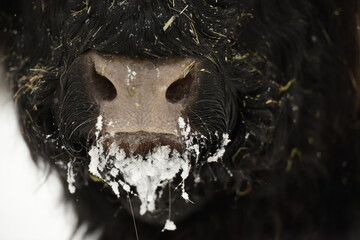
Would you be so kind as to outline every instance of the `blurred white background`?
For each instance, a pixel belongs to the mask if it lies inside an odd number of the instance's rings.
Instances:
[[[2,66],[0,66],[0,240],[52,240],[83,239],[80,233],[72,238],[73,227],[76,222],[71,207],[63,203],[61,197],[62,191],[59,180],[53,173],[48,176],[45,167],[38,169],[30,158],[29,152],[20,134],[14,106],[10,92],[5,84]]]

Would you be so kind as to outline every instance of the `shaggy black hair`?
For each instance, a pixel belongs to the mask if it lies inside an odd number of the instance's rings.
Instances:
[[[210,79],[201,86],[201,92],[196,103],[184,112],[191,126],[211,139],[202,150],[203,161],[193,168],[202,175],[200,186],[196,187],[190,178],[186,185],[188,191],[209,191],[213,197],[192,214],[177,224],[178,231],[161,233],[162,227],[136,220],[139,239],[360,239],[360,184],[358,112],[359,56],[359,30],[356,24],[359,12],[358,0],[285,0],[281,1],[271,0],[103,0],[23,0],[8,4],[1,16],[7,16],[1,25],[6,32],[7,68],[10,74],[23,135],[35,160],[43,159],[53,166],[63,179],[66,188],[66,166],[71,160],[75,165],[77,190],[75,195],[66,194],[76,207],[80,225],[86,222],[89,233],[102,228],[101,239],[135,239],[133,222],[109,188],[102,183],[94,181],[88,172],[89,157],[87,153],[94,140],[94,127],[100,108],[85,94],[83,82],[74,80],[69,69],[73,62],[91,49],[101,53],[155,61],[164,59],[192,57],[198,59],[212,70],[212,74],[204,73],[203,78]],[[228,132],[231,140],[220,163],[205,164],[206,158],[220,146],[221,140],[213,136]]]

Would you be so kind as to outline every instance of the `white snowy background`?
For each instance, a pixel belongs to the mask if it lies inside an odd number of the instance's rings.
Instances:
[[[81,232],[72,238],[73,228],[76,221],[70,205],[63,204],[61,197],[62,191],[59,180],[55,174],[47,175],[46,167],[37,168],[30,158],[29,152],[20,134],[14,106],[11,95],[4,81],[4,73],[3,68],[0,63],[0,240],[54,240],[83,239]]]

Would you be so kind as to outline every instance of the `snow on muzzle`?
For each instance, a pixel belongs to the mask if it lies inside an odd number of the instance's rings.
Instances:
[[[190,157],[192,153],[181,145],[179,137],[161,134],[141,133],[132,134],[126,133],[121,133],[113,135],[107,134],[101,136],[97,134],[98,138],[89,152],[90,159],[89,169],[90,173],[107,183],[112,189],[115,194],[120,198],[120,192],[119,188],[137,195],[141,202],[140,211],[141,216],[147,212],[153,212],[156,208],[155,204],[162,190],[167,184],[171,183],[176,176],[180,174],[181,180],[180,185],[183,191],[182,196],[188,201],[188,196],[184,189],[184,181],[188,177],[190,170]],[[97,126],[98,132],[102,130],[102,118],[100,115]],[[135,187],[136,192],[132,192],[131,187]]]

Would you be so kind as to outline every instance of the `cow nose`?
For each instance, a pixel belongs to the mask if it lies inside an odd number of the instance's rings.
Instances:
[[[107,130],[112,133],[121,132],[136,132],[140,131],[173,134],[178,134],[177,122],[182,112],[190,103],[194,98],[196,94],[195,85],[195,78],[193,73],[193,69],[196,64],[195,60],[190,58],[180,59],[172,59],[151,61],[111,55],[103,55],[93,51],[87,54],[89,59],[88,63],[92,65],[92,73],[88,83],[92,85],[92,93],[100,107],[100,112],[108,124]]]
[[[166,89],[165,96],[168,102],[176,103],[187,98],[190,94],[193,78],[192,74],[189,74],[196,61],[183,60],[179,61],[171,60],[158,63],[152,63],[148,61],[138,61],[126,58],[107,56],[102,56],[96,53],[89,54],[94,65],[94,70],[92,83],[97,91],[99,91],[98,95],[104,100],[111,101],[117,97],[117,93],[126,89],[131,97],[135,93],[135,89],[138,88],[143,87],[147,94],[149,90],[157,88],[160,90]],[[158,91],[158,93],[162,92],[164,91]]]

